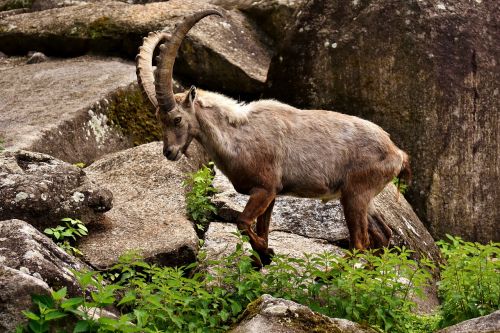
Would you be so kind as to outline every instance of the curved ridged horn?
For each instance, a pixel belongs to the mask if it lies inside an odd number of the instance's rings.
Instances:
[[[144,37],[142,46],[139,49],[139,53],[136,57],[136,71],[138,83],[142,92],[149,100],[154,107],[157,108],[158,104],[156,97],[154,78],[152,63],[152,59],[154,51],[159,42],[170,37],[170,35],[164,32],[157,31],[149,33],[148,37]]]
[[[175,102],[173,90],[173,80],[172,76],[174,63],[178,50],[183,39],[190,29],[199,21],[205,17],[211,15],[217,15],[222,17],[222,14],[216,10],[211,9],[195,13],[189,16],[185,17],[183,21],[177,25],[170,39],[170,41],[160,45],[160,58],[155,75],[156,95],[160,109],[165,112],[170,112],[175,106]]]

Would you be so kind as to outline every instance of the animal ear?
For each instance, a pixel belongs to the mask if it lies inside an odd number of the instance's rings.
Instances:
[[[191,86],[185,98],[184,103],[185,106],[191,106],[195,102],[197,95],[196,87],[195,86]]]

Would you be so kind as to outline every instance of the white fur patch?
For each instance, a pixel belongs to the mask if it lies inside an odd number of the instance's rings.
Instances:
[[[210,107],[217,108],[226,118],[229,124],[235,126],[239,126],[248,122],[248,115],[250,112],[250,110],[245,103],[237,101],[223,95],[211,92],[205,92],[205,91],[198,95],[198,99],[203,107],[210,108]]]

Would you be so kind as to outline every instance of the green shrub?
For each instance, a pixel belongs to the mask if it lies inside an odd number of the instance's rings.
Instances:
[[[5,149],[4,147],[4,143],[5,143],[3,139],[0,137],[0,152],[1,152]]]
[[[500,243],[490,243],[486,245],[464,241],[459,237],[454,237],[447,235],[448,241],[440,241],[438,244],[447,263],[442,266],[441,277],[439,284],[439,294],[442,299],[442,318],[441,326],[445,327],[469,319],[489,314],[500,308]]]
[[[79,238],[87,235],[88,231],[84,224],[80,220],[76,219],[67,218],[63,218],[60,222],[64,222],[64,225],[59,225],[54,228],[45,228],[44,233],[50,236],[55,240],[56,244],[64,250],[71,255],[83,255],[77,248],[72,246],[73,242],[74,242]]]
[[[188,190],[186,197],[187,212],[190,219],[194,221],[200,230],[204,230],[207,226],[211,217],[217,213],[216,207],[211,203],[211,197],[216,193],[216,189],[211,185],[214,177],[213,166],[214,165],[211,161],[208,166],[204,166],[196,172],[188,175],[183,184]]]
[[[417,330],[420,318],[412,313],[413,304],[410,299],[411,292],[419,293],[430,274],[409,258],[409,250],[387,250],[379,257],[370,253],[346,252],[347,256],[342,258],[327,254],[309,256],[305,259],[294,259],[277,255],[273,264],[267,267],[264,274],[253,269],[251,259],[240,241],[232,253],[220,260],[207,262],[202,260],[209,267],[209,271],[193,265],[183,268],[160,267],[146,263],[133,254],[123,258],[113,269],[114,284],[106,284],[103,273],[89,272],[77,274],[83,290],[93,290],[87,300],[83,297],[53,302],[48,308],[51,312],[66,314],[65,323],[72,322],[79,332],[222,332],[227,330],[249,303],[264,293],[297,301],[327,315],[346,318],[393,332],[426,332]],[[94,320],[88,314],[91,308],[101,309],[112,304],[119,307],[122,314],[117,318],[102,318]],[[31,333],[32,321],[43,320],[37,324],[44,327],[58,327],[58,322],[44,320],[36,311],[29,314],[30,323],[24,330]],[[430,263],[424,262],[424,267],[431,267]],[[187,272],[192,272],[190,278],[186,277]]]
[[[269,266],[265,279],[265,292],[275,296],[294,300],[330,317],[344,318],[392,332],[412,332],[415,319],[412,315],[415,305],[411,298],[414,294],[423,298],[423,288],[431,277],[429,270],[434,266],[427,260],[422,260],[419,264],[410,259],[411,250],[397,249],[385,249],[381,255],[376,255],[369,251],[363,253],[347,251],[345,257],[338,257],[326,252],[320,255],[307,256],[305,260],[280,257],[274,258],[276,264]],[[322,283],[311,283],[311,281],[319,281]]]

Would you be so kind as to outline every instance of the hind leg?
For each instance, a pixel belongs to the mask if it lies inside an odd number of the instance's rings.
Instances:
[[[368,205],[371,199],[364,195],[361,195],[347,192],[342,194],[341,201],[350,236],[350,247],[360,250],[364,250],[369,246],[368,225],[368,219],[367,215],[368,211]]]

